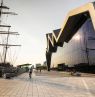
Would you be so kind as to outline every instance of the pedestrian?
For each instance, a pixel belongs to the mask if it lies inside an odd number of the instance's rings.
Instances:
[[[40,74],[41,72],[41,66],[40,68]]]
[[[29,70],[29,77],[30,79],[33,71],[33,68],[31,67]]]

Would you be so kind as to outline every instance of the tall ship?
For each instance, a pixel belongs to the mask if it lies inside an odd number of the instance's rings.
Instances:
[[[20,34],[17,32],[15,32],[11,31],[11,28],[12,26],[5,23],[5,19],[6,21],[9,15],[18,15],[14,12],[10,12],[10,10],[9,12],[10,8],[4,5],[4,1],[2,0],[1,0],[0,9],[0,69],[1,67],[0,72],[2,72],[2,68],[6,68],[13,67],[13,62],[12,57],[13,59],[14,55],[11,57],[10,55],[13,51],[12,52],[9,50],[17,47],[20,47],[22,45],[14,44],[16,41],[14,37],[16,37]]]

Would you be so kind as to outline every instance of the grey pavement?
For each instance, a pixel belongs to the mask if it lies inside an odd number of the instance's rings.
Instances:
[[[48,73],[45,77],[45,74],[44,76],[39,74],[40,75],[38,75],[34,73],[33,74],[31,80],[28,76],[28,73],[25,73],[17,77],[10,79],[4,79],[0,78],[0,97],[95,97],[95,77],[65,77],[57,75],[54,76],[54,73],[52,76],[48,76]]]

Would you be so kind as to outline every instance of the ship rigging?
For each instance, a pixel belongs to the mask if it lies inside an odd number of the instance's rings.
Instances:
[[[6,16],[10,15],[17,15],[17,14],[13,12],[9,12],[9,10],[10,8],[4,5],[3,0],[1,0],[0,9],[0,33],[1,39],[0,40],[2,40],[0,43],[0,49],[1,51],[0,56],[1,62],[0,63],[6,64],[7,62],[7,57],[8,51],[10,47],[15,47],[16,46],[20,47],[21,45],[12,44],[8,43],[11,42],[9,40],[9,36],[16,35],[16,36],[20,34],[17,32],[12,32],[11,29],[11,25],[3,24],[2,21],[3,23],[2,18],[4,15],[8,15]],[[5,36],[6,36],[3,40],[2,35]],[[2,47],[2,51],[1,49]],[[5,29],[6,29],[6,30],[5,31]],[[10,63],[11,63],[11,62],[10,61]]]

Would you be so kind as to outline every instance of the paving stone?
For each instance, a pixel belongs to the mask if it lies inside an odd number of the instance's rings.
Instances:
[[[0,79],[0,97],[95,97],[95,78],[87,77],[62,77],[64,76],[60,77],[59,76],[52,74],[54,75],[51,75],[55,77],[48,76],[48,73],[47,76],[45,76],[38,74],[40,75],[35,75],[35,73],[33,73],[32,79],[29,79],[28,77],[28,73],[25,73],[19,76],[9,80],[7,79]]]

